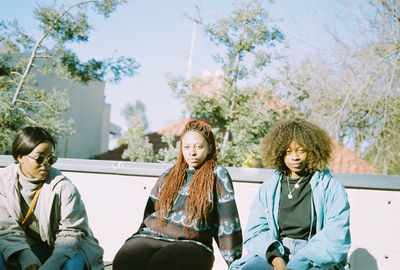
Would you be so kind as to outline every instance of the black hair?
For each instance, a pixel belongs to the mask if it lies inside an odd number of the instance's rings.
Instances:
[[[15,161],[18,162],[18,155],[27,155],[32,152],[35,147],[40,144],[46,142],[50,142],[55,149],[56,143],[54,139],[48,131],[40,127],[35,127],[29,126],[19,130],[15,136],[12,145],[12,154]]]

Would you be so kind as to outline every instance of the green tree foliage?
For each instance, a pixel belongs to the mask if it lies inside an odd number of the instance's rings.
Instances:
[[[149,142],[149,138],[145,135],[144,130],[144,125],[142,121],[138,120],[131,126],[128,132],[126,137],[127,149],[125,149],[122,155],[122,158],[127,159],[131,161],[142,162],[154,162],[153,145]]]
[[[144,103],[139,100],[136,100],[135,105],[128,103],[125,107],[123,114],[124,115],[127,122],[127,125],[130,127],[128,132],[121,137],[118,141],[119,146],[120,145],[127,144],[128,139],[130,133],[135,132],[131,127],[137,122],[140,122],[143,127],[143,133],[148,127],[148,123],[147,119],[146,114],[145,115],[146,109]]]
[[[179,98],[182,98],[191,117],[207,119],[214,128],[221,162],[226,165],[233,166],[244,166],[250,164],[249,160],[259,156],[258,149],[259,141],[265,134],[273,121],[280,117],[284,117],[291,111],[288,106],[285,110],[270,90],[257,86],[253,87],[243,86],[239,83],[251,78],[262,71],[273,59],[271,48],[283,40],[284,36],[278,29],[270,25],[269,13],[262,7],[262,1],[249,1],[237,2],[231,14],[225,18],[219,19],[212,23],[207,24],[200,15],[193,20],[202,26],[213,44],[223,48],[223,54],[215,54],[215,60],[222,65],[224,75],[220,77],[202,78],[195,78],[191,80],[170,76],[169,85]]]
[[[195,21],[204,27],[205,32],[213,44],[223,46],[224,50],[224,56],[218,53],[214,55],[215,60],[222,65],[228,85],[233,89],[237,87],[238,81],[248,78],[250,74],[254,75],[265,67],[270,63],[272,57],[269,48],[273,47],[284,39],[284,36],[279,29],[269,24],[270,19],[268,13],[262,5],[263,1],[252,0],[248,0],[244,2],[235,2],[234,9],[228,17],[219,19],[213,23],[206,24],[200,16]]]
[[[124,136],[120,138],[119,143],[120,145],[127,144],[127,149],[125,149],[122,155],[122,158],[129,159],[130,161],[145,162],[154,162],[155,158],[153,150],[153,146],[150,142],[148,137],[146,136],[145,131],[147,127],[147,123],[145,115],[145,107],[143,103],[137,100],[135,106],[128,104],[125,109],[124,112],[130,126],[127,132]]]
[[[85,1],[78,1],[68,7],[58,6],[56,0],[53,5],[38,5],[33,11],[40,28],[40,34],[38,38],[26,32],[19,25],[17,21],[0,21],[0,41],[5,52],[0,55],[0,153],[9,153],[10,141],[17,130],[26,125],[42,126],[48,129],[57,137],[70,135],[73,131],[73,120],[63,120],[61,114],[68,109],[70,105],[66,94],[55,89],[50,93],[38,88],[35,74],[57,75],[59,77],[77,81],[81,83],[87,83],[93,80],[105,80],[118,83],[122,76],[133,76],[138,66],[134,59],[122,57],[99,60],[91,59],[83,63],[74,52],[68,48],[68,44],[88,41],[89,35],[92,27],[88,22],[89,9],[108,17],[123,0],[87,0]]]
[[[131,160],[129,161],[155,162],[172,163],[176,161],[179,149],[179,143],[176,142],[176,137],[172,135],[165,135],[161,136],[161,142],[167,145],[166,147],[159,149],[157,153],[154,152],[154,146],[150,141],[148,136],[145,132],[148,127],[147,119],[145,113],[145,105],[140,101],[136,101],[135,105],[127,104],[124,110],[124,114],[128,123],[129,128],[127,132],[119,139],[118,144],[121,145],[127,145],[127,149],[123,153],[122,157]]]
[[[178,157],[178,154],[180,145],[179,140],[177,143],[176,141],[176,137],[172,135],[164,135],[160,138],[162,142],[167,144],[167,147],[160,149],[156,155],[156,158],[158,162],[167,163],[175,163]]]

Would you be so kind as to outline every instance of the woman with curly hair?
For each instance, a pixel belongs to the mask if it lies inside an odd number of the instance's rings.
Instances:
[[[215,239],[223,257],[228,265],[241,256],[242,248],[242,233],[235,201],[232,182],[228,171],[222,166],[218,165],[214,135],[209,125],[201,120],[191,120],[185,126],[180,141],[180,147],[177,162],[158,179],[151,193],[145,209],[143,221],[138,231],[132,237],[128,239],[115,256],[113,263],[113,270],[138,269],[171,269],[178,270],[182,269],[201,270],[211,269],[214,261],[212,246],[212,239]]]
[[[341,183],[332,177],[327,167],[332,151],[332,142],[327,132],[314,124],[301,119],[281,121],[272,126],[269,132],[263,139],[260,145],[260,150],[264,167],[269,168],[275,168],[274,175],[262,184],[252,205],[243,243],[248,254],[232,264],[230,269],[271,269],[278,270],[291,269],[295,270],[312,269],[343,269],[347,263],[347,256],[350,246],[350,239],[349,224],[350,210],[346,192]]]

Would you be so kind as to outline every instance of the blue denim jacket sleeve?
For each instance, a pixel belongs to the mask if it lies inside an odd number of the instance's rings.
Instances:
[[[276,212],[276,203],[274,193],[279,182],[276,174],[273,178],[268,180],[261,185],[259,191],[252,204],[245,234],[244,244],[246,251],[250,254],[265,258],[266,252],[270,245],[274,245],[282,255],[284,251],[282,244],[278,240],[278,227],[275,221],[274,212]]]

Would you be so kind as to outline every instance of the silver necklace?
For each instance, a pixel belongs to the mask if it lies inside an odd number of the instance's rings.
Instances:
[[[287,196],[289,200],[293,199],[293,195],[291,194],[295,191],[294,190],[299,188],[299,183],[302,181],[303,177],[300,177],[300,178],[295,184],[293,189],[291,190],[289,182],[289,177],[285,178],[287,179],[287,181],[289,193]]]

